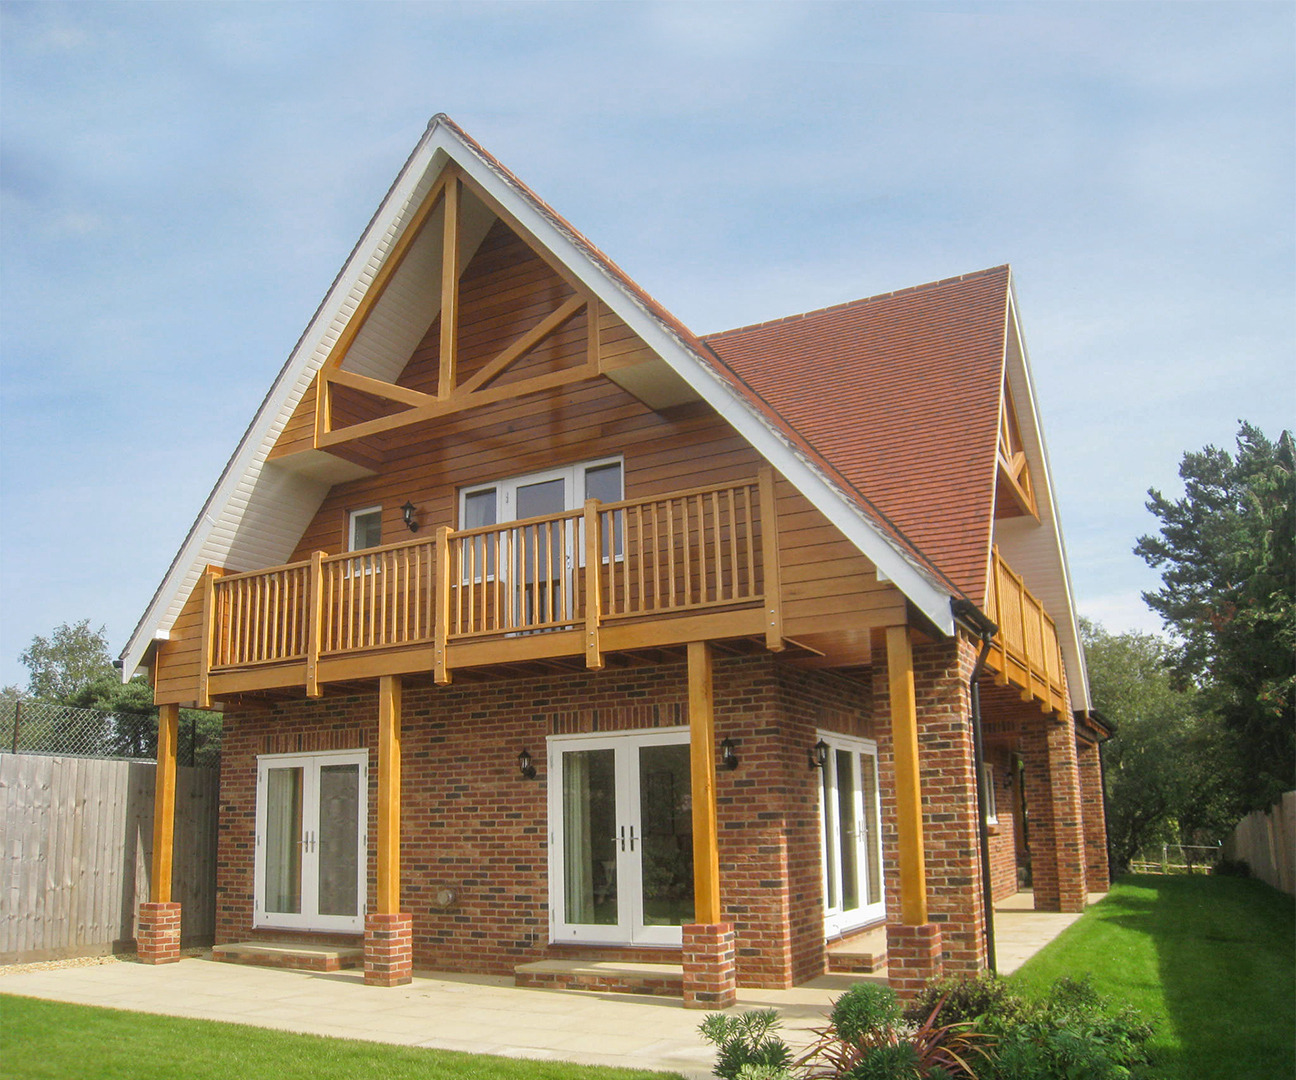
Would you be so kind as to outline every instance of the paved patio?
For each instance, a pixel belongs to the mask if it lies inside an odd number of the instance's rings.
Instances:
[[[674,1071],[699,1080],[710,1077],[713,1052],[696,1032],[703,1013],[684,1009],[677,1000],[624,995],[516,989],[511,978],[418,973],[410,985],[387,989],[365,987],[358,971],[323,974],[217,963],[204,956],[156,967],[127,962],[15,972],[0,977],[0,992],[177,1016],[243,1023],[289,1031],[508,1056]],[[789,991],[741,990],[739,1009],[777,1007],[784,1017],[784,1035],[796,1047],[807,1045],[832,1002],[856,977],[828,976]],[[1080,917],[1031,911],[1029,894],[1019,894],[996,918],[999,970],[1009,972]]]

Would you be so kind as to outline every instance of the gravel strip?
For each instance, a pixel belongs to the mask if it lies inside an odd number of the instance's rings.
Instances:
[[[137,953],[115,954],[78,957],[55,960],[13,964],[0,966],[0,977],[34,971],[45,971],[98,966],[124,962],[137,962]],[[210,950],[204,948],[193,948],[181,950],[181,958],[188,957],[202,956]]]

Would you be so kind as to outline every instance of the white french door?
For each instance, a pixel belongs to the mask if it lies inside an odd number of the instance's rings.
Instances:
[[[315,930],[362,931],[364,921],[367,802],[367,751],[339,753],[259,756],[257,766],[257,810],[254,873],[254,926]]]
[[[550,900],[553,941],[680,945],[683,925],[694,920],[693,852],[689,747],[686,728],[628,735],[552,737],[549,741]]]
[[[886,916],[882,886],[880,832],[880,802],[877,779],[877,754],[875,742],[819,731],[819,736],[829,747],[821,778],[820,814],[826,936],[835,936]]]

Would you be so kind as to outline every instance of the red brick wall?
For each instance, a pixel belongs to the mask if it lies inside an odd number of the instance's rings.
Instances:
[[[1068,712],[1063,719],[1037,715],[1027,724],[1021,741],[1026,777],[1026,799],[1029,816],[1031,860],[1035,907],[1039,910],[1082,911],[1086,902],[1085,851],[1073,717]]]
[[[1105,808],[1103,798],[1101,767],[1099,758],[1100,747],[1081,738],[1077,743],[1080,794],[1083,823],[1087,887],[1091,892],[1106,892],[1110,886],[1110,876],[1106,842]]]
[[[1013,814],[1013,803],[1017,796],[1016,788],[1007,786],[1012,781],[1011,750],[1007,745],[988,744],[984,746],[986,762],[993,766],[997,815],[997,823],[990,826],[989,842],[993,898],[997,902],[1016,894],[1018,885],[1015,824]]]
[[[918,724],[929,920],[941,927],[945,971],[974,972],[985,967],[984,915],[981,902],[979,840],[974,783],[968,680],[976,659],[975,643],[960,636],[957,641],[914,647],[914,673]],[[901,923],[894,788],[894,758],[888,725],[878,724],[879,768],[883,799],[883,840],[888,922]],[[881,663],[874,672],[875,712],[878,717],[890,716],[888,676]]]
[[[428,968],[509,973],[517,963],[576,952],[612,958],[636,955],[632,949],[548,945],[546,735],[591,731],[632,730],[686,724],[686,673],[682,663],[543,679],[507,680],[442,687],[406,685],[403,704],[402,911],[412,914],[415,965]],[[830,673],[797,673],[767,655],[715,662],[716,738],[734,738],[741,767],[717,774],[723,918],[735,924],[739,980],[745,986],[788,986],[824,971],[817,779],[806,759],[817,727],[865,734],[869,694],[857,683]],[[217,942],[256,937],[251,929],[256,755],[376,746],[376,697],[362,695],[287,703],[271,710],[229,712],[223,748]],[[535,782],[521,780],[515,758],[525,745],[540,768]],[[434,907],[435,894],[446,887],[457,893],[457,904],[445,911]],[[376,817],[376,768],[370,768],[370,839]],[[679,950],[653,953],[672,960]]]

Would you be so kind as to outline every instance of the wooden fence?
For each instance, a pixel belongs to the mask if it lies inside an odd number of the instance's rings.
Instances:
[[[130,951],[136,932],[138,903],[149,899],[155,766],[147,762],[0,753],[0,836],[3,840],[3,867],[0,873],[0,964]],[[185,945],[209,944],[214,937],[218,770],[180,767],[177,779],[173,898],[182,904],[182,937]]]
[[[1296,894],[1296,791],[1288,792],[1268,811],[1257,811],[1250,814],[1237,825],[1233,833],[1224,843],[1225,854],[1231,859],[1246,860],[1254,876],[1289,894]]]

